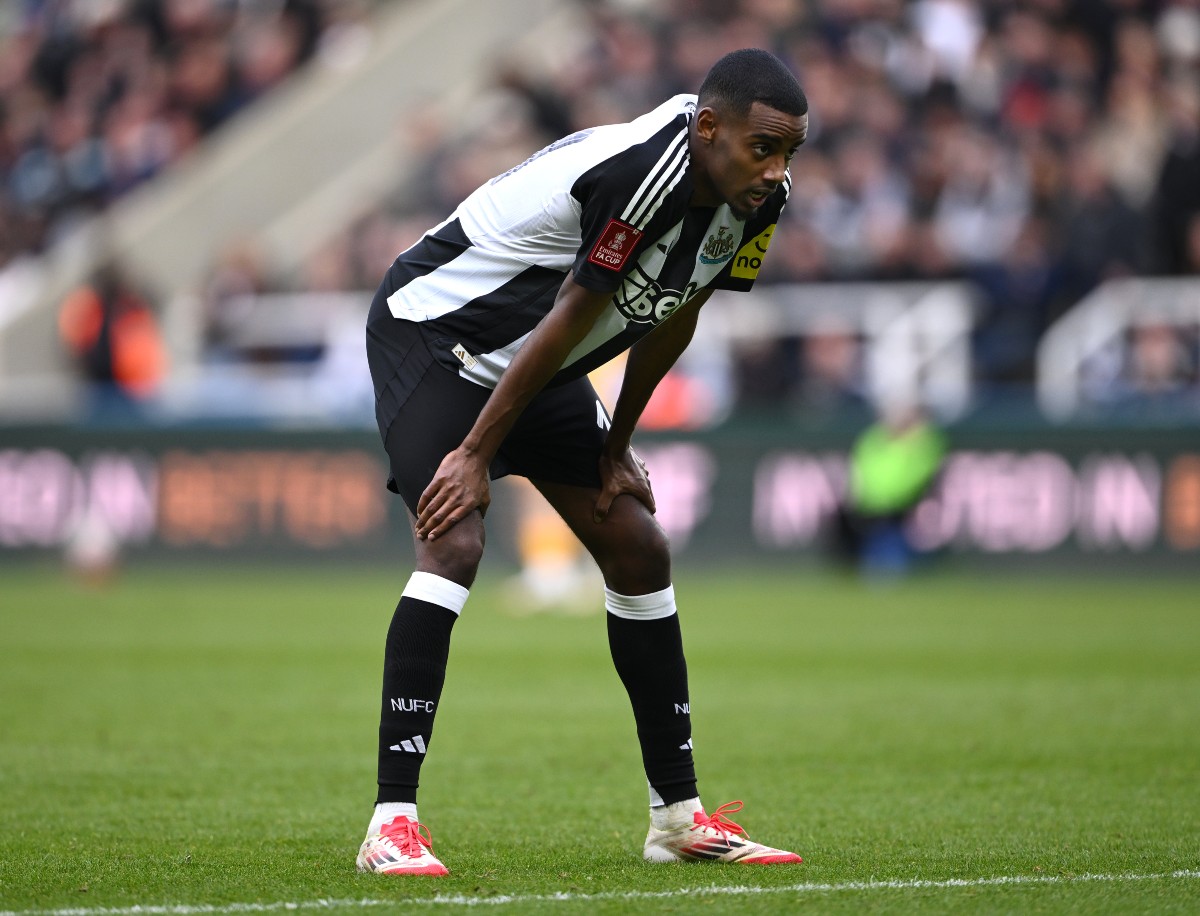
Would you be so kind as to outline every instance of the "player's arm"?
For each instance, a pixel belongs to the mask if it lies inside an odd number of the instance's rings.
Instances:
[[[488,469],[503,441],[527,405],[562,366],[567,357],[589,332],[612,298],[612,292],[596,292],[579,285],[570,274],[562,284],[552,308],[531,333],[501,377],[472,428],[457,449],[446,456],[418,502],[417,537],[435,539],[476,508],[485,512],[490,502]]]
[[[634,495],[653,512],[655,504],[644,466],[630,448],[631,439],[638,421],[657,386],[685,350],[693,337],[700,310],[713,291],[707,288],[697,294],[666,320],[630,349],[620,392],[612,417],[612,422],[600,460],[602,488],[594,510],[595,522],[601,522],[606,517],[613,500],[622,492]]]

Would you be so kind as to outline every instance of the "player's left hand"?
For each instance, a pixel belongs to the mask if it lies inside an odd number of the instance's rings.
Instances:
[[[598,524],[604,521],[610,511],[613,500],[623,492],[635,497],[653,514],[656,510],[655,502],[649,480],[649,472],[644,462],[631,447],[622,454],[615,457],[606,454],[601,456],[599,467],[602,486],[594,508],[594,521]]]

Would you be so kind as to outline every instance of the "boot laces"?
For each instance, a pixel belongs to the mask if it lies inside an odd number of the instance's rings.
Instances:
[[[730,835],[741,835],[745,832],[742,827],[727,817],[727,813],[735,813],[741,810],[744,806],[742,801],[736,800],[719,806],[710,816],[701,811],[695,812],[694,817],[695,825],[691,830],[709,828],[719,832],[726,841]]]
[[[380,832],[394,844],[402,855],[412,858],[418,858],[424,855],[426,849],[432,850],[431,831],[424,825],[416,822],[405,816],[398,816],[383,826]]]

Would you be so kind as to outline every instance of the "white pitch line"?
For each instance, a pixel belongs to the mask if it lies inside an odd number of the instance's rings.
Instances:
[[[455,906],[462,907],[520,905],[543,902],[593,902],[619,900],[648,900],[728,895],[735,896],[827,893],[885,890],[946,889],[1025,885],[1047,885],[1098,882],[1119,883],[1158,880],[1200,879],[1200,870],[1177,870],[1172,872],[1145,874],[1086,874],[1066,876],[1040,876],[1024,875],[969,879],[920,880],[889,880],[834,883],[805,883],[781,886],[711,886],[660,891],[534,894],[476,897],[460,895],[424,898],[364,899],[322,899],[265,903],[235,903],[220,905],[137,905],[126,907],[111,907],[11,910],[0,911],[0,916],[207,916],[211,914],[267,913],[312,910],[324,910],[404,906]]]

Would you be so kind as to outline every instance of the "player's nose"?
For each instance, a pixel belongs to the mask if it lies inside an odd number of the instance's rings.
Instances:
[[[783,155],[778,155],[769,158],[766,162],[764,171],[762,174],[762,179],[764,183],[769,184],[774,188],[783,182],[786,176],[787,160]]]

